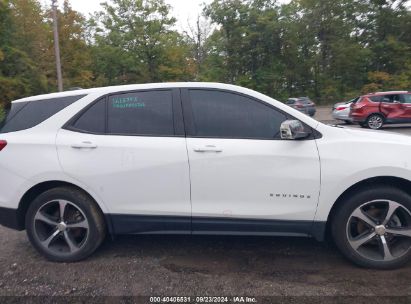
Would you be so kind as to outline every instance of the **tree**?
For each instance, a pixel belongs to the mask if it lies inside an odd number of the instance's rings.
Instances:
[[[16,14],[19,8],[19,4],[12,1],[4,0],[0,0],[0,55],[0,100],[7,103],[14,99],[24,96],[37,93],[44,92],[46,88],[45,80],[34,60],[30,56],[19,44],[20,32],[18,32],[19,26],[16,19]]]
[[[211,33],[212,29],[211,25],[208,20],[198,15],[194,25],[189,24],[188,31],[183,31],[188,41],[188,43],[191,47],[192,56],[196,66],[195,77],[196,81],[200,79],[200,76],[203,72],[203,66],[206,59],[208,53],[207,44],[207,40]]]
[[[58,14],[64,82],[66,87],[86,87],[147,82],[200,80],[233,83],[248,87],[282,100],[292,96],[308,95],[320,103],[331,103],[350,98],[368,90],[411,89],[411,11],[405,0],[292,0],[286,4],[271,0],[215,0],[204,8],[204,13],[184,34],[175,30],[175,20],[170,14],[170,7],[162,0],[113,0],[102,5],[102,11],[87,19],[72,8],[67,0]],[[0,0],[0,97],[3,103],[24,96],[56,91],[54,56],[50,10],[41,6],[39,0]]]
[[[64,86],[68,88],[73,87],[83,87],[87,88],[93,86],[93,80],[94,76],[92,70],[92,60],[90,47],[86,44],[86,19],[79,13],[73,10],[68,0],[65,0],[63,6],[63,10],[58,12],[59,35],[60,39],[61,55],[62,68],[63,74]],[[49,19],[50,27],[53,20]]]
[[[178,33],[172,30],[176,20],[169,15],[170,7],[161,0],[114,0],[111,4],[103,3],[104,11],[99,13],[96,17],[96,24],[101,24],[96,30],[96,46],[95,51],[96,61],[100,63],[110,58],[117,57],[113,66],[105,66],[103,70],[97,67],[98,71],[104,74],[104,78],[115,83],[150,82],[163,81],[182,77],[185,73],[185,64],[184,60],[186,51],[183,41]],[[174,63],[183,64],[179,67]]]

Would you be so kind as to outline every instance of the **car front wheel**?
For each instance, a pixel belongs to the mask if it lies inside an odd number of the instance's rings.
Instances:
[[[26,228],[28,237],[33,246],[43,255],[49,260],[57,262],[73,262],[81,260],[87,257],[93,253],[103,241],[105,236],[105,225],[102,213],[97,207],[95,202],[86,194],[74,188],[68,187],[62,187],[47,191],[39,196],[33,201],[28,210],[26,216]]]
[[[355,263],[364,267],[380,269],[389,269],[398,268],[410,260],[411,256],[411,196],[404,192],[395,188],[381,186],[383,187],[365,189],[354,194],[344,200],[339,206],[333,218],[332,227],[332,235],[337,246],[346,257]]]

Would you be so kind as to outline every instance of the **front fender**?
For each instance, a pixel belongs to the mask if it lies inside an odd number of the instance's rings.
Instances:
[[[368,179],[382,177],[390,177],[399,178],[411,181],[410,171],[406,168],[392,167],[384,167],[372,168],[356,172],[341,179],[339,181],[335,180],[324,180],[321,185],[319,201],[315,219],[315,221],[326,221],[332,208],[338,199],[347,189]]]

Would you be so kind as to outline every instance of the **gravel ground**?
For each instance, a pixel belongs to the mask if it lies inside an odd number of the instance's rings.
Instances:
[[[48,262],[36,253],[29,243],[24,232],[16,232],[0,226],[0,302],[17,303],[23,299],[4,296],[71,296],[52,299],[52,303],[59,299],[65,301],[91,303],[93,299],[97,302],[117,302],[121,300],[135,302],[131,296],[276,296],[276,298],[258,299],[259,303],[263,302],[296,303],[326,302],[345,303],[371,301],[375,303],[401,302],[411,303],[411,265],[395,271],[376,271],[357,268],[343,258],[332,245],[303,238],[188,236],[122,236],[113,241],[108,239],[99,250],[90,258],[82,262],[71,264],[61,264]],[[319,108],[316,118],[330,122],[329,108]],[[411,135],[411,127],[388,128],[395,131]],[[35,298],[25,297],[25,302],[48,303],[44,298]],[[339,298],[335,296],[353,296],[362,298]],[[116,296],[122,298],[101,298],[101,296]],[[89,296],[86,301],[75,296]],[[391,296],[407,296],[392,300]],[[141,302],[149,302],[149,298],[143,298]]]
[[[380,271],[360,269],[344,259],[332,245],[302,238],[187,236],[122,236],[113,241],[109,240],[90,258],[82,262],[71,264],[60,264],[48,262],[36,253],[27,240],[24,232],[16,232],[0,227],[0,244],[1,248],[0,269],[0,296],[31,295],[121,296],[150,295],[174,296],[191,295],[217,295],[290,296],[373,296],[411,295],[411,265],[395,271]]]

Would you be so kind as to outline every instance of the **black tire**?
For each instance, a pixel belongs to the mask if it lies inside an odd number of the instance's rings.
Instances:
[[[377,130],[382,128],[384,123],[384,118],[382,115],[378,114],[374,113],[376,114],[371,114],[367,119],[365,123],[366,127],[372,129]]]
[[[403,191],[393,187],[376,185],[376,186],[365,188],[355,193],[351,193],[345,200],[341,202],[332,219],[331,226],[333,239],[340,252],[348,259],[361,267],[379,269],[393,269],[401,267],[411,259],[411,248],[408,248],[404,254],[395,259],[390,261],[378,260],[378,261],[371,259],[365,257],[351,246],[348,238],[348,222],[353,212],[358,208],[364,204],[376,200],[390,200],[398,202],[410,212],[411,210],[411,196]],[[374,242],[378,242],[378,235],[376,235],[373,240]]]
[[[91,255],[101,244],[105,238],[106,232],[104,217],[94,200],[85,193],[73,187],[59,187],[47,191],[39,195],[30,205],[26,214],[25,223],[28,237],[31,243],[37,251],[51,261],[56,262],[74,262],[82,260]],[[73,234],[84,236],[81,242],[78,247],[73,247],[69,248],[68,242],[66,240],[67,252],[60,251],[64,248],[64,232],[59,230],[58,226],[54,226],[36,218],[41,210],[41,215],[45,214],[43,209],[53,210],[60,207],[51,204],[59,204],[60,201],[71,202],[63,208],[63,220],[65,212],[71,216],[75,216],[85,222],[87,222],[87,228],[61,228]],[[60,249],[51,249],[49,244],[47,248],[41,243],[40,232],[48,230],[58,234],[54,237],[53,242],[63,242]],[[55,217],[52,222],[63,222]],[[53,215],[47,214],[47,220],[51,219]],[[75,240],[79,236],[74,237],[70,237],[70,240]],[[53,214],[58,214],[59,210],[55,210]],[[76,248],[75,251],[71,252],[71,248]]]
[[[345,120],[345,122],[344,120],[345,124],[350,125],[353,123],[349,120]]]

